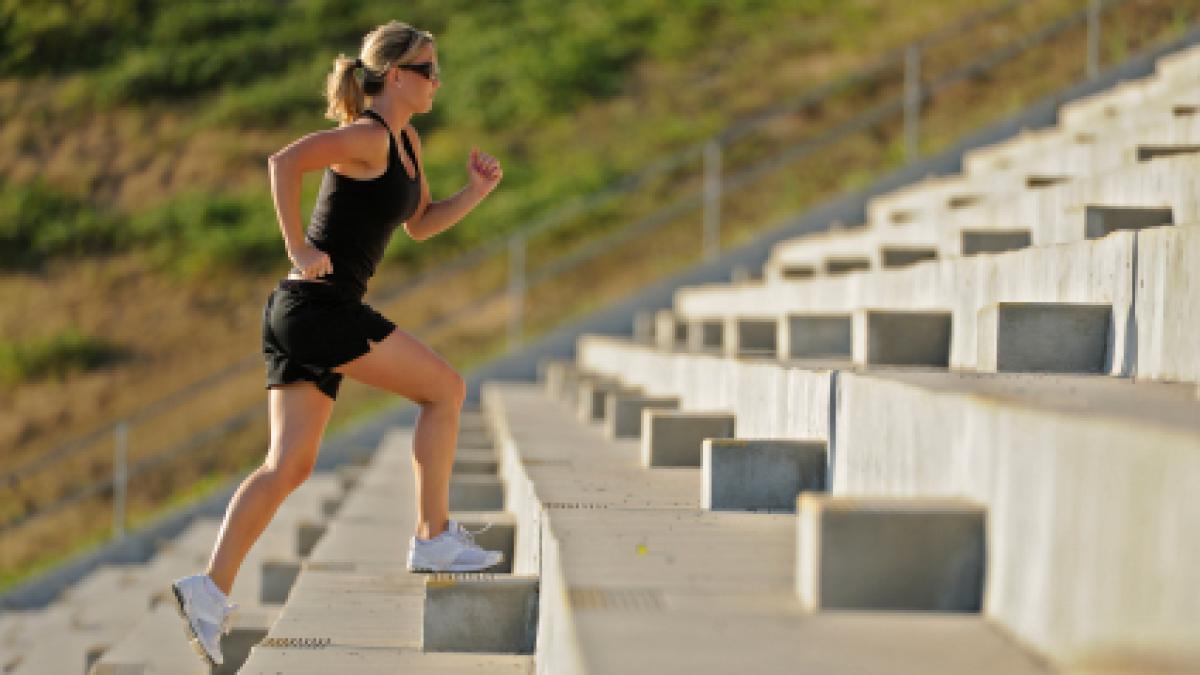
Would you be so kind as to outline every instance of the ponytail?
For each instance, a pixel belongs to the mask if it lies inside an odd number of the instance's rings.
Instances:
[[[357,80],[355,70],[362,65],[362,60],[352,59],[340,54],[334,61],[333,71],[327,76],[325,92],[328,106],[325,115],[327,119],[346,124],[356,119],[362,112],[365,107],[365,94],[362,86]]]

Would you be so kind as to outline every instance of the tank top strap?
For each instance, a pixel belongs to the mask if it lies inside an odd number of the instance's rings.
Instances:
[[[375,119],[381,123],[389,131],[389,135],[392,131],[384,118],[380,114],[373,110],[369,109],[364,109],[361,114],[369,116]]]
[[[399,160],[399,149],[396,143],[395,136],[387,123],[381,115],[375,111],[370,109],[364,109],[361,114],[371,117],[381,123],[388,132],[389,138],[389,165],[393,158]]]

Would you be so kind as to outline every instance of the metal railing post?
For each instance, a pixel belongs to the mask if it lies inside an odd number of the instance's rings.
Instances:
[[[120,421],[115,428],[115,447],[113,489],[113,539],[123,538],[125,534],[128,468],[127,464],[128,450],[128,421]]]
[[[703,185],[704,194],[703,199],[703,252],[705,261],[714,259],[719,255],[720,247],[721,210],[722,192],[722,148],[719,140],[713,139],[705,145],[703,157],[704,180]]]
[[[1100,58],[1100,20],[1101,0],[1089,0],[1087,19],[1087,52],[1086,75],[1088,80],[1093,80],[1099,76]]]
[[[517,234],[511,237],[509,241],[509,273],[508,296],[509,311],[508,322],[508,346],[511,351],[520,347],[523,335],[524,298],[526,281],[525,276],[525,239],[523,235]]]
[[[904,107],[905,123],[905,155],[908,162],[915,161],[919,156],[921,100],[921,66],[920,47],[915,44],[911,44],[906,48],[905,61]]]

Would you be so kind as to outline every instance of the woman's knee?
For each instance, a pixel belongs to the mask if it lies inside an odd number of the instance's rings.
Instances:
[[[260,470],[270,476],[274,485],[283,492],[291,492],[304,483],[312,474],[315,462],[298,459],[292,460],[277,463],[265,462]]]
[[[455,370],[451,368],[445,368],[437,377],[435,389],[425,400],[419,401],[422,405],[435,404],[448,404],[460,407],[466,397],[467,391],[465,379]]]

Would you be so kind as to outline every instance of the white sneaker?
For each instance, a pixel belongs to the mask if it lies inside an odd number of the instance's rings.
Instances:
[[[460,572],[479,571],[498,564],[504,560],[504,552],[485,550],[473,541],[473,536],[489,529],[491,524],[475,532],[469,531],[452,518],[446,530],[429,540],[420,539],[415,536],[411,538],[407,566],[411,572]]]
[[[177,609],[185,622],[185,631],[193,648],[214,666],[223,664],[223,658],[220,648],[220,635],[230,633],[238,604],[230,603],[227,597],[215,584],[207,574],[197,574],[178,579],[171,584],[177,603]]]

